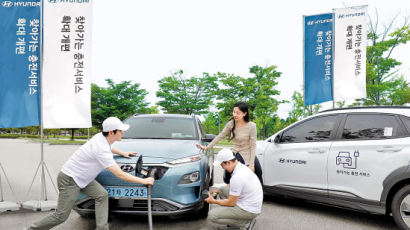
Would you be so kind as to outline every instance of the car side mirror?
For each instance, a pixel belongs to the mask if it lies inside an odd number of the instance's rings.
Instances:
[[[210,142],[217,136],[213,134],[205,134],[205,138],[202,139],[202,141],[206,142]]]
[[[279,135],[276,135],[273,142],[276,143],[280,143],[281,135],[282,134],[277,134]]]

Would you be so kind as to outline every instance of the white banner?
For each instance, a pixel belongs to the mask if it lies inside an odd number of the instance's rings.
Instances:
[[[42,89],[43,101],[42,105],[43,117],[43,128],[86,128],[91,127],[91,95],[90,90],[91,68],[91,43],[92,21],[92,0],[45,0],[44,3],[44,48],[42,80]]]
[[[335,9],[335,33],[334,68],[334,101],[340,101],[348,99],[366,98],[366,53],[367,31],[367,6],[363,6],[361,7],[339,9]]]

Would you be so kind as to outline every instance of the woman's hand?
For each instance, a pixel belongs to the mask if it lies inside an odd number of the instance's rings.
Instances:
[[[207,147],[202,145],[198,143],[199,144],[196,144],[197,147],[202,149],[206,151],[207,150],[209,149]]]
[[[249,166],[249,170],[250,168],[254,173],[255,169],[254,166],[249,165],[248,168]]]

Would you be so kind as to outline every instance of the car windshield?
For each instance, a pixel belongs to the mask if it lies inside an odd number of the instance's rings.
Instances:
[[[124,132],[123,138],[126,139],[179,139],[192,140],[197,139],[197,133],[194,124],[195,124],[193,119],[185,118],[154,117],[134,117],[129,119],[124,122],[130,125],[130,128]]]

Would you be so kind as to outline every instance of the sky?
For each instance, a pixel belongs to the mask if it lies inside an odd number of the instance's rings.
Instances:
[[[93,37],[92,82],[100,86],[106,86],[105,79],[110,78],[116,82],[127,81],[140,84],[140,88],[146,89],[149,93],[146,98],[153,106],[159,99],[154,95],[158,88],[158,80],[182,68],[186,76],[201,76],[203,72],[211,73],[224,72],[250,78],[249,68],[254,65],[266,66],[275,65],[282,74],[279,79],[278,89],[282,92],[277,99],[290,101],[294,91],[302,91],[303,81],[303,15],[312,15],[332,12],[333,9],[353,6],[368,5],[368,13],[374,20],[377,8],[380,24],[389,22],[397,16],[395,22],[400,26],[406,17],[410,17],[410,5],[408,0],[347,0],[343,1],[335,0],[279,1],[267,0],[116,0],[94,0],[93,23]],[[395,49],[392,56],[402,62],[399,72],[407,76],[410,82],[410,43]],[[278,113],[280,117],[286,118],[292,104],[280,105]],[[323,108],[329,107],[332,103],[324,103]]]

